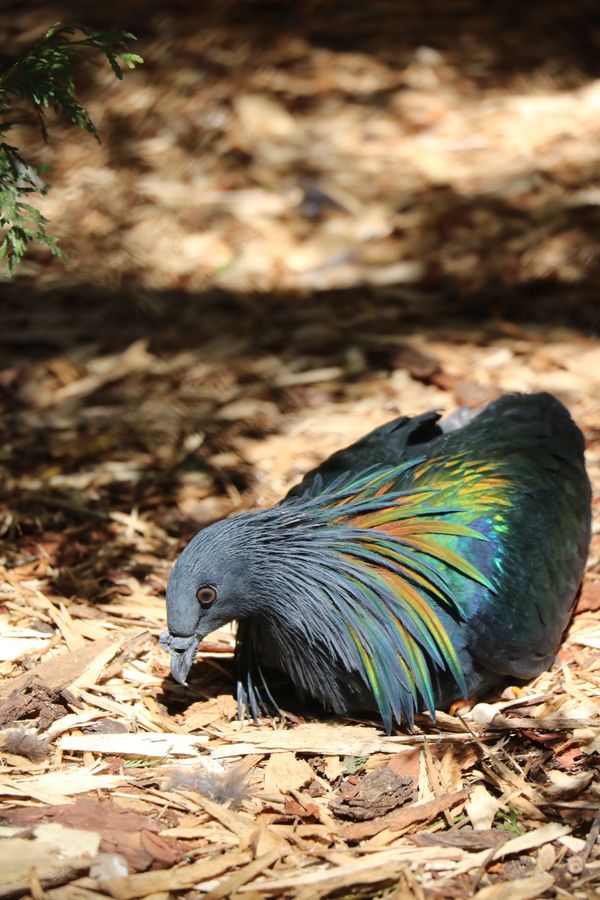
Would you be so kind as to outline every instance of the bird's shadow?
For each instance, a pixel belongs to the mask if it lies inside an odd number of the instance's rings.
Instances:
[[[193,664],[188,675],[188,679],[185,685],[179,684],[169,674],[163,678],[157,700],[164,706],[167,713],[173,716],[183,713],[191,704],[211,700],[223,695],[233,696],[235,685],[235,668],[234,659],[226,658],[217,660],[207,659],[198,661]]]
[[[224,695],[235,700],[235,690],[236,682],[234,658],[217,659],[210,658],[195,662],[190,670],[187,685],[182,685],[174,681],[170,675],[163,678],[157,700],[170,716],[182,715],[191,704],[208,701]],[[311,698],[300,696],[289,678],[285,674],[274,671],[268,673],[269,687],[273,696],[279,707],[281,720],[293,724],[309,720],[329,722],[333,720],[342,721],[339,715],[323,708],[318,702]],[[372,715],[356,713],[351,716],[352,721],[367,724],[377,724]],[[252,718],[248,716],[246,720],[252,722]]]

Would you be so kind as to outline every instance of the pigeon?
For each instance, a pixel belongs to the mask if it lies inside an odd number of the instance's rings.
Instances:
[[[433,411],[388,422],[320,464],[272,508],[240,513],[206,527],[192,538],[175,563],[166,589],[168,630],[161,635],[161,644],[171,655],[171,676],[184,685],[202,638],[227,623],[236,622],[236,689],[240,715],[278,715],[282,703],[274,697],[273,678],[283,672],[302,702],[312,701],[335,714],[376,713],[389,733],[395,724],[412,726],[416,712],[441,710],[460,698],[476,698],[508,682],[528,681],[551,666],[573,611],[588,552],[591,527],[591,490],[584,463],[584,439],[566,408],[550,394],[506,394],[479,410],[461,410],[445,419]]]

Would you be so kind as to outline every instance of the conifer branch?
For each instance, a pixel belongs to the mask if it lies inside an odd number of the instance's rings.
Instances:
[[[128,42],[136,39],[133,34],[115,28],[97,32],[85,27],[62,26],[56,22],[27,54],[13,64],[0,78],[0,259],[5,260],[7,278],[11,276],[33,240],[43,242],[55,256],[66,257],[57,240],[46,231],[47,220],[29,201],[31,195],[47,193],[48,187],[34,167],[25,161],[18,148],[4,141],[6,134],[16,123],[12,117],[15,104],[24,103],[33,109],[43,139],[47,140],[46,115],[48,110],[67,117],[71,122],[100,140],[94,122],[77,98],[73,72],[74,59],[98,52],[107,59],[116,77],[122,80],[124,68],[132,69],[144,60],[129,50]]]

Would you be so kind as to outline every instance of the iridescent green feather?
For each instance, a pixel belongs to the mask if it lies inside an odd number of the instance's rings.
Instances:
[[[449,671],[462,691],[466,690],[463,671],[456,651],[436,610],[446,608],[459,620],[463,615],[462,591],[476,586],[494,592],[493,580],[463,554],[466,541],[488,542],[493,536],[493,528],[486,533],[470,526],[475,522],[490,521],[490,509],[495,512],[509,502],[504,494],[511,484],[505,476],[484,461],[467,461],[458,456],[442,460],[415,459],[357,477],[338,479],[318,501],[318,518],[341,538],[333,543],[341,574],[355,601],[353,612],[361,626],[347,624],[362,661],[363,669],[385,722],[398,713],[398,683],[407,695],[401,702],[401,710],[410,721],[420,699],[433,712],[432,666]]]

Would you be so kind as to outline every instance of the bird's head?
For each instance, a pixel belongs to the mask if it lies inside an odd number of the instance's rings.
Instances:
[[[213,524],[196,535],[185,548],[175,563],[167,585],[167,617],[168,631],[161,634],[161,645],[171,653],[171,672],[176,681],[184,684],[199,644],[206,635],[233,620],[242,619],[257,611],[259,604],[255,576],[255,549],[257,530],[256,513],[239,515]]]
[[[296,501],[268,509],[243,513],[215,523],[198,533],[185,548],[174,565],[167,587],[167,631],[160,635],[161,646],[171,654],[171,673],[177,682],[184,683],[201,640],[209,633],[232,621],[240,621],[258,615],[266,616],[271,621],[306,626],[307,603],[315,602],[318,609],[322,599],[310,574],[313,570],[318,574],[318,555],[324,533],[321,523],[315,519],[315,502],[304,503]]]

